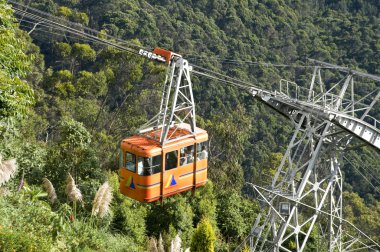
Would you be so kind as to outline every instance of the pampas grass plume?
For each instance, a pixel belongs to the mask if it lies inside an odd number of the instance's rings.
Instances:
[[[158,251],[161,252],[165,252],[163,240],[161,233],[159,236],[158,247]]]
[[[45,178],[43,178],[43,186],[45,190],[48,194],[49,201],[53,204],[57,199],[57,197],[53,184],[51,183],[49,179]]]
[[[92,215],[94,216],[98,216],[102,218],[109,213],[109,208],[112,198],[112,189],[107,181],[98,189],[93,202]]]
[[[147,251],[150,252],[159,252],[157,246],[157,241],[154,237],[150,237],[152,238],[149,238],[148,243],[148,247]]]
[[[80,191],[77,187],[73,178],[70,173],[69,175],[68,173],[67,181],[66,190],[65,190],[68,197],[70,201],[75,202],[81,202],[82,200],[82,195]]]
[[[5,161],[2,160],[2,156],[0,154],[0,186],[3,184],[7,183],[14,175],[16,171],[17,167],[16,159],[5,160]]]
[[[181,250],[181,241],[182,243],[181,239],[178,234],[177,234],[174,240],[172,240],[171,245],[171,250],[169,251],[174,252],[180,252]]]

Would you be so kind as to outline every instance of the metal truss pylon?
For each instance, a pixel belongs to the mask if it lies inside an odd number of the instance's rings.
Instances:
[[[294,126],[293,135],[286,151],[270,185],[265,187],[251,184],[259,195],[263,206],[268,206],[268,211],[259,214],[249,236],[242,244],[249,242],[251,251],[349,251],[368,250],[376,251],[380,246],[372,239],[348,221],[342,218],[343,206],[342,190],[343,180],[340,168],[342,155],[354,137],[375,148],[380,150],[380,123],[369,114],[376,103],[380,98],[380,90],[376,89],[359,97],[356,93],[357,88],[354,84],[354,77],[380,81],[380,77],[360,72],[324,62],[312,60],[316,65],[309,89],[299,86],[295,83],[284,80],[280,80],[280,88],[273,93],[252,90],[252,94],[262,102],[289,118]],[[327,89],[322,79],[321,69],[334,69],[346,75],[338,82]],[[355,233],[354,235],[343,232],[343,224],[345,229]]]
[[[299,112],[294,114],[293,118],[296,125],[292,139],[277,171],[270,187],[266,188],[258,186],[254,186],[264,201],[269,207],[265,222],[257,222],[253,231],[255,235],[251,250],[268,251],[303,251],[308,247],[308,242],[316,231],[315,224],[322,212],[331,217],[324,224],[326,232],[322,236],[329,234],[330,241],[328,246],[330,251],[342,251],[341,239],[342,229],[341,225],[342,213],[342,178],[339,165],[338,153],[339,145],[342,139],[335,136],[335,126],[329,121],[318,120],[309,114]]]
[[[139,133],[143,134],[154,129],[160,129],[157,136],[153,136],[155,140],[159,141],[162,146],[171,141],[187,137],[195,134],[196,126],[195,106],[192,88],[192,84],[190,74],[193,68],[189,65],[188,61],[179,56],[174,56],[169,63],[163,88],[159,113],[141,127],[138,131]],[[183,135],[179,138],[174,138],[175,132],[184,126],[189,133],[188,135]]]

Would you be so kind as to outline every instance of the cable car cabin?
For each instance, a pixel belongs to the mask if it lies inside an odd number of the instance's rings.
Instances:
[[[165,144],[163,148],[160,143],[152,138],[160,135],[161,129],[152,130],[141,135],[136,135],[126,138],[121,142],[120,169],[120,191],[125,195],[141,202],[151,202],[201,186],[205,185],[207,181],[207,162],[208,154],[207,145],[208,135],[206,131],[197,127],[194,135],[189,135],[189,124],[184,124],[185,127],[169,130],[169,135],[179,139]]]

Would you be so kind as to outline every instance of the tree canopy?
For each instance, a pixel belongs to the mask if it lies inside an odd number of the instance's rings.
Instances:
[[[202,188],[166,199],[163,204],[142,204],[123,196],[118,190],[117,158],[120,140],[129,135],[158,112],[166,67],[133,54],[86,40],[63,31],[57,32],[16,19],[10,5],[0,0],[0,154],[4,160],[16,158],[18,165],[16,176],[0,189],[0,250],[57,251],[142,251],[148,249],[160,252],[179,242],[184,249],[190,247],[192,251],[232,251],[248,234],[261,207],[245,182],[264,184],[269,182],[285,151],[292,131],[291,123],[262,104],[255,102],[250,94],[216,81],[192,76],[198,126],[209,132],[209,182]],[[192,63],[269,89],[276,89],[280,79],[287,78],[305,86],[310,82],[312,69],[305,67],[307,57],[347,66],[374,74],[380,74],[380,25],[380,2],[359,0],[323,1],[258,0],[240,1],[233,0],[189,1],[127,0],[90,1],[84,0],[30,1],[29,6],[89,28],[100,30],[102,36],[112,35],[130,44],[165,48],[181,54]],[[350,161],[342,160],[347,218],[365,231],[376,241],[380,243],[378,218],[380,194],[379,173],[379,154],[366,146],[344,153]],[[98,189],[106,180],[113,189],[113,199],[106,216],[102,219],[91,215],[91,206]],[[83,201],[73,205],[65,192],[67,174],[71,175],[83,197]],[[44,176],[54,185],[58,201],[51,205],[41,184]],[[363,93],[377,88],[378,84],[371,82],[361,82],[359,88]],[[310,250],[318,246],[317,231],[313,229]],[[380,109],[377,105],[372,116],[379,119]]]

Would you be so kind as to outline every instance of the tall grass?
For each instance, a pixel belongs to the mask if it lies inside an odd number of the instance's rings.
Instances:
[[[49,201],[53,204],[56,202],[57,198],[56,192],[54,187],[52,183],[51,183],[49,179],[45,178],[43,178],[43,186],[45,190],[48,194]]]
[[[95,216],[99,216],[101,219],[109,213],[109,207],[112,200],[112,189],[107,181],[98,189],[93,202],[92,215]]]
[[[66,189],[65,191],[67,195],[69,200],[72,202],[82,202],[83,198],[81,192],[78,187],[77,187],[73,178],[70,173],[69,175],[68,173]]]
[[[14,175],[16,171],[17,167],[16,159],[4,160],[3,161],[1,154],[0,156],[0,186],[8,182]]]

